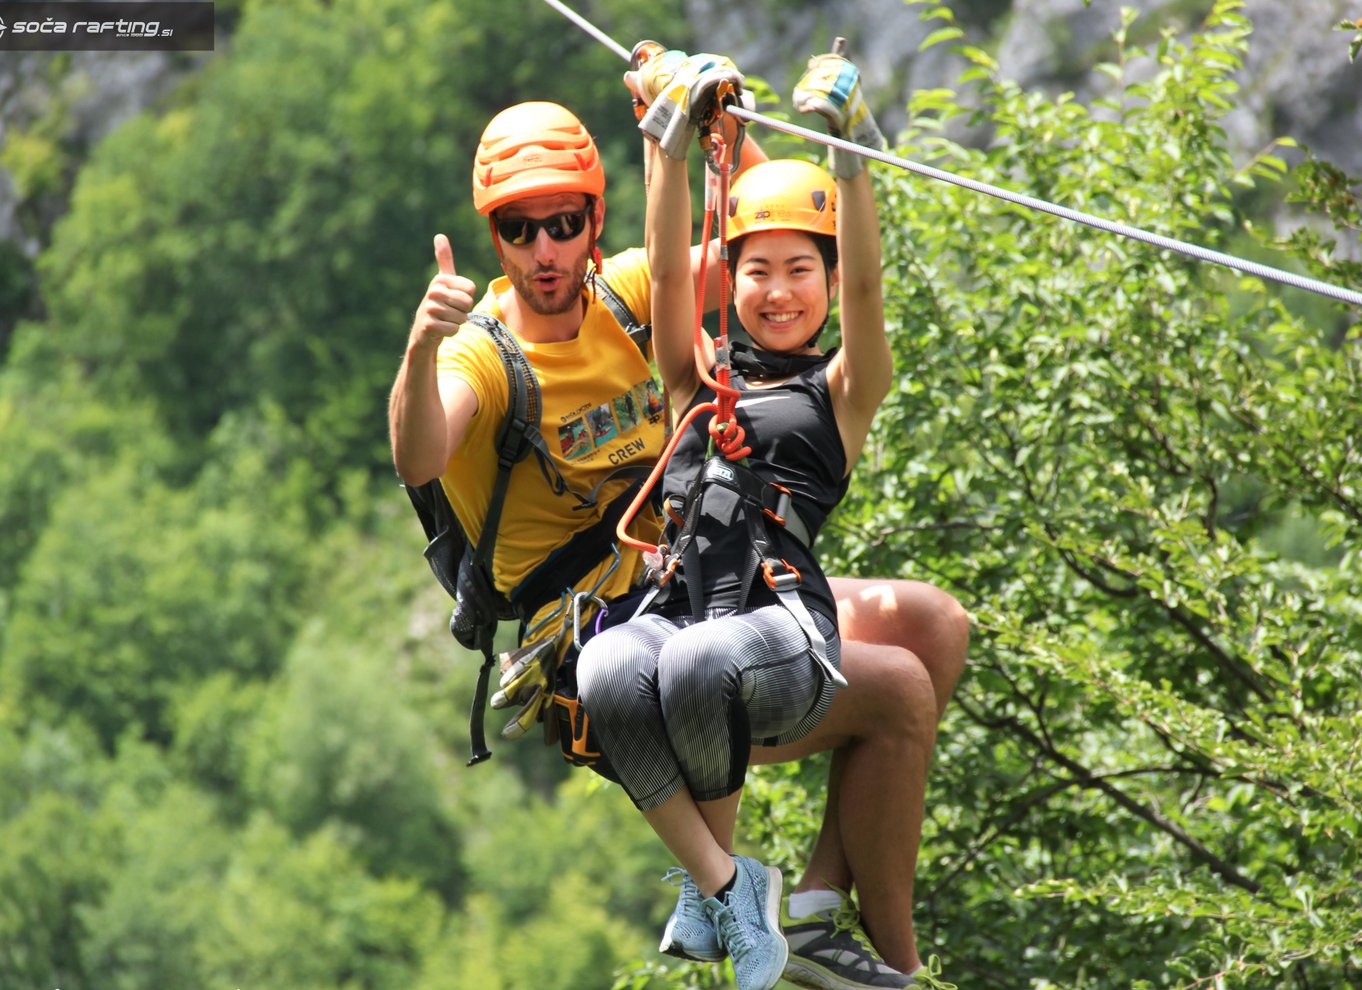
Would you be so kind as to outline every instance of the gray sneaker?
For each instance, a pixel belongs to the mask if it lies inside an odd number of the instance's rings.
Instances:
[[[791,919],[782,908],[781,926],[790,948],[790,956],[783,978],[796,985],[814,990],[875,990],[912,988],[920,985],[915,978],[892,968],[879,955],[861,924],[857,907],[848,895],[839,890],[842,900],[838,908],[797,920]]]
[[[781,873],[750,858],[735,855],[736,875],[733,887],[721,901],[712,897],[704,900],[704,908],[718,934],[719,940],[732,959],[738,990],[772,990],[780,980],[787,961],[788,947],[778,924],[782,885]]]
[[[662,880],[681,886],[676,906],[666,924],[659,948],[660,952],[695,961],[718,962],[728,955],[720,943],[714,926],[704,908],[704,898],[686,870],[677,867],[669,869]]]

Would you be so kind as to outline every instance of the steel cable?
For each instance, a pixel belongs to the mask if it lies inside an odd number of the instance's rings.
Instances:
[[[736,105],[726,105],[724,110],[734,117],[871,159],[1051,215],[1239,271],[1243,273],[1315,293],[1356,306],[1362,306],[1362,293],[1301,275],[1076,210],[915,162],[761,114]],[[625,60],[630,60],[632,53],[559,0],[544,1]]]

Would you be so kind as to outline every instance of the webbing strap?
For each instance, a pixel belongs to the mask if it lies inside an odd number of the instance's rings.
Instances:
[[[797,571],[776,555],[770,535],[771,516],[765,510],[762,490],[754,492],[752,487],[763,484],[752,471],[740,465],[723,465],[727,468],[737,468],[737,484],[729,486],[742,495],[749,537],[756,556],[755,567],[760,568],[768,586],[801,627],[809,643],[811,655],[831,681],[841,687],[847,687],[846,680],[828,658],[826,641],[819,631],[804,601],[797,591],[802,579]],[[714,472],[715,478],[707,471],[703,476],[712,483],[726,484],[727,472]],[[799,518],[789,503],[789,493],[785,492],[783,518]],[[778,564],[782,570],[780,574],[773,573]],[[747,592],[744,588],[743,599],[745,603]]]
[[[651,340],[652,328],[651,323],[641,323],[620,295],[598,273],[593,271],[591,278],[595,289],[616,320],[645,357],[647,356],[647,344]]]
[[[485,315],[469,314],[469,321],[483,329],[498,349],[508,379],[508,402],[507,413],[498,432],[498,469],[483,525],[474,551],[473,562],[491,576],[499,523],[510,478],[511,468],[526,456],[531,448],[526,439],[530,430],[538,432],[540,401],[538,384],[521,349],[509,332],[499,321]]]
[[[490,640],[482,648],[484,661],[480,667],[470,711],[470,745],[471,755],[466,765],[473,766],[490,758],[492,754],[486,745],[484,719],[487,700],[490,672],[495,663]]]
[[[828,658],[826,641],[819,631],[807,606],[796,589],[773,589],[785,608],[792,614],[803,630],[810,645],[810,652],[825,674],[833,683],[844,688],[848,686],[846,679]]]
[[[599,519],[589,527],[579,531],[565,543],[546,557],[510,594],[510,602],[523,621],[528,621],[549,601],[559,595],[564,588],[573,588],[594,567],[606,558],[614,541],[614,530],[620,518],[642,484],[641,480],[637,480],[613,500]]]

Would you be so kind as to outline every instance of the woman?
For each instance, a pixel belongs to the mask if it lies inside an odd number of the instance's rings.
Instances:
[[[780,978],[788,952],[778,922],[780,872],[731,852],[733,829],[751,745],[789,743],[810,732],[830,705],[839,677],[835,602],[808,544],[846,491],[848,477],[891,380],[891,354],[884,334],[878,220],[869,176],[854,155],[842,155],[838,180],[805,161],[772,161],[751,167],[734,183],[728,206],[735,310],[755,348],[735,350],[733,386],[740,392],[735,411],[751,453],[738,460],[706,455],[711,441],[702,419],[681,438],[666,471],[663,489],[684,515],[660,589],[641,614],[590,639],[577,664],[581,698],[622,786],[684,868],[681,895],[660,949],[689,958],[717,960],[731,955],[740,990],[769,990]],[[648,197],[647,240],[653,292],[653,338],[657,365],[676,408],[684,411],[716,398],[696,367],[693,344],[696,299],[691,272],[691,204],[685,155],[689,140],[677,140],[677,122],[713,91],[715,78],[703,75],[656,100],[640,128],[659,141]],[[796,89],[796,106],[816,108],[839,127],[867,120],[854,67],[839,56],[823,56]],[[842,347],[823,354],[817,342],[840,292]]]

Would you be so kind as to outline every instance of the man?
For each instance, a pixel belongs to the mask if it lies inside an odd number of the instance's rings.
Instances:
[[[543,405],[540,427],[568,490],[592,494],[590,510],[568,495],[554,495],[539,470],[523,462],[512,471],[492,571],[497,588],[507,593],[574,534],[594,523],[630,482],[610,477],[622,466],[651,464],[660,454],[665,431],[659,414],[603,419],[627,395],[644,411],[652,378],[647,362],[606,306],[592,277],[597,273],[636,315],[649,312],[650,276],[639,248],[601,260],[596,244],[605,219],[604,174],[594,142],[576,117],[557,104],[527,103],[504,110],[488,124],[478,148],[473,175],[474,204],[488,220],[505,276],[494,281],[476,311],[492,315],[516,335],[540,383]],[[752,749],[753,763],[781,762],[830,748],[833,752],[824,821],[804,875],[781,918],[801,981],[833,990],[912,986],[921,967],[912,924],[912,889],[935,727],[965,664],[969,618],[952,596],[922,582],[832,579],[843,643],[841,668],[848,681],[815,732],[791,746]],[[452,249],[444,235],[435,236],[436,273],[417,311],[390,401],[390,431],[397,472],[411,486],[439,477],[471,541],[481,532],[496,468],[496,435],[507,405],[507,377],[487,335],[464,326],[474,308],[476,286],[456,273]],[[627,548],[586,568],[571,586],[609,601],[626,595],[639,582],[643,562]],[[645,512],[634,523],[638,537],[655,542],[659,522]],[[549,627],[554,601],[525,617],[524,629]],[[531,703],[513,721],[518,735],[540,712]],[[707,280],[709,309],[717,304],[718,278]],[[846,893],[855,889],[861,907],[858,924]],[[763,157],[748,140],[744,166]]]

